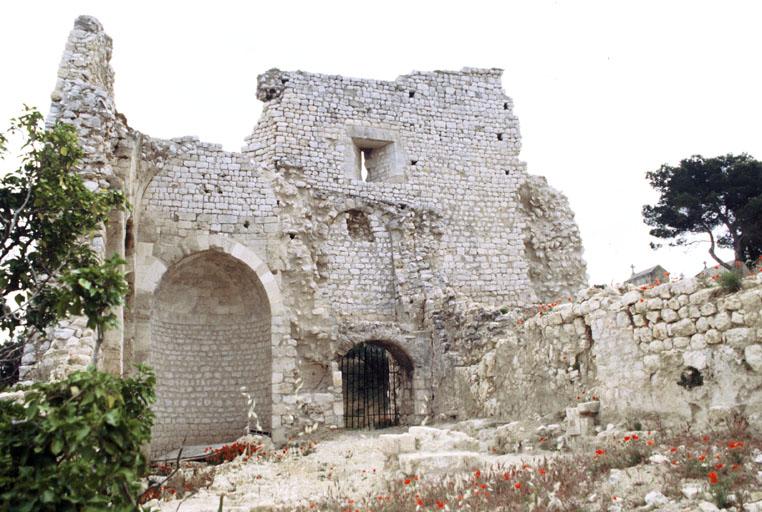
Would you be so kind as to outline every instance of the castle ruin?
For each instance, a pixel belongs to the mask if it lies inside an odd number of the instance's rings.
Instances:
[[[519,157],[520,135],[512,100],[503,93],[500,69],[416,72],[386,82],[272,69],[259,76],[256,95],[264,104],[263,114],[239,153],[188,136],[161,141],[133,129],[115,107],[110,40],[97,20],[84,16],[77,18],[60,65],[48,121],[74,124],[86,153],[81,172],[89,188],[123,190],[131,204],[130,212],[115,212],[95,244],[106,254],[118,253],[126,259],[130,291],[119,328],[108,333],[102,356],[103,369],[127,375],[135,363],[148,362],[158,374],[154,454],[187,444],[234,440],[249,423],[242,387],[253,397],[260,428],[279,441],[313,423],[343,427],[350,417],[366,426],[416,422],[428,415],[458,410],[457,397],[437,394],[450,374],[459,349],[442,329],[443,315],[455,302],[468,300],[496,307],[515,308],[573,294],[586,284],[580,236],[565,198],[528,172]],[[61,325],[33,358],[28,353],[21,373],[41,379],[88,364],[93,335],[76,319]],[[353,379],[377,379],[374,397],[345,397],[363,390]]]

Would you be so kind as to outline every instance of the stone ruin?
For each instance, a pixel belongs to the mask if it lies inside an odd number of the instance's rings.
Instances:
[[[519,125],[497,69],[415,72],[387,82],[272,69],[259,76],[256,95],[264,104],[262,116],[238,153],[192,137],[158,140],[131,128],[114,103],[110,40],[97,19],[78,17],[62,58],[48,121],[74,124],[86,153],[81,172],[90,189],[122,189],[132,206],[129,212],[115,212],[94,244],[105,254],[119,253],[126,259],[130,290],[120,328],[108,332],[101,359],[104,370],[127,375],[136,363],[149,363],[158,373],[152,452],[157,455],[184,444],[202,445],[235,439],[247,429],[268,433],[279,443],[307,428],[353,425],[417,424],[427,418],[507,417],[563,411],[584,390],[599,389],[603,420],[671,406],[658,400],[661,391],[683,402],[669,410],[680,418],[697,414],[694,404],[679,397],[684,387],[662,387],[688,364],[704,372],[726,333],[717,329],[719,343],[698,325],[705,305],[686,293],[660,292],[643,307],[610,289],[603,300],[583,291],[586,280],[580,235],[565,197],[528,172],[520,157]],[[57,378],[90,362],[94,336],[78,318],[60,324],[45,342],[27,345],[21,373],[25,379]],[[745,347],[759,341],[759,292],[748,299],[744,338],[733,353],[740,362]],[[760,403],[760,369],[747,366],[744,400]],[[552,313],[520,321],[537,304],[565,302],[575,300]],[[249,417],[243,387],[254,400],[256,417]],[[656,347],[655,342],[675,335],[681,340]]]

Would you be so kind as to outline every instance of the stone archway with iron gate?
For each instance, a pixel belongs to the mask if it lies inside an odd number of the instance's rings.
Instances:
[[[413,363],[403,350],[390,343],[376,340],[360,343],[354,346],[339,359],[339,366],[342,376],[342,390],[345,428],[351,429],[368,428],[384,428],[408,423],[413,411]]]

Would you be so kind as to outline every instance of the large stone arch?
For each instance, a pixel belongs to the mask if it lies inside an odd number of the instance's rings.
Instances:
[[[180,446],[229,441],[241,435],[247,424],[247,408],[240,387],[244,385],[257,401],[256,411],[263,431],[278,430],[279,425],[273,425],[272,405],[280,399],[272,384],[273,359],[279,359],[279,342],[284,333],[282,298],[276,280],[264,262],[249,248],[227,237],[202,235],[190,237],[170,256],[148,254],[145,246],[135,281],[136,295],[143,299],[136,301],[136,360],[148,362],[157,371],[157,402],[154,408],[157,416],[153,433],[152,454],[157,455]]]

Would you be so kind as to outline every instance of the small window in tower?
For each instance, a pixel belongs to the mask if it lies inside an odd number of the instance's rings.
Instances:
[[[386,140],[352,139],[355,147],[357,179],[366,182],[387,182],[398,173],[398,169],[396,148],[394,142]]]
[[[400,141],[400,136],[396,131],[374,127],[364,126],[347,126],[347,139],[341,144],[344,155],[342,170],[345,177],[358,182],[375,183],[404,183],[409,163],[404,146]]]
[[[368,170],[366,166],[366,151],[370,150],[360,149],[360,178],[363,182],[368,181]]]

